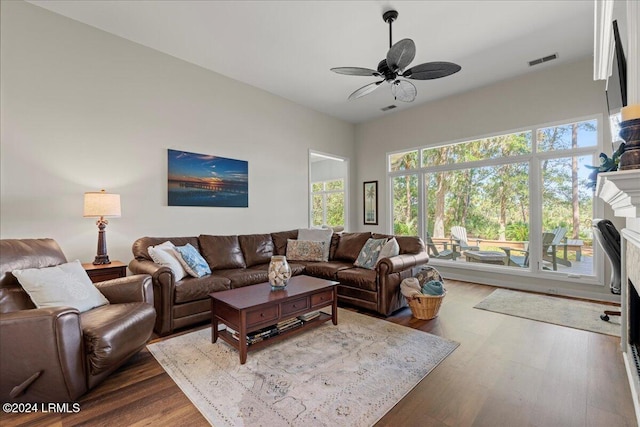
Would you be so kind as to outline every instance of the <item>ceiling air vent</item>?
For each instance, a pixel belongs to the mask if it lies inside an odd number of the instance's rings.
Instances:
[[[381,108],[381,111],[386,111],[397,108],[397,106],[395,105],[391,105]]]
[[[559,54],[556,53],[540,58],[530,61],[528,63],[530,67],[533,66],[547,62],[558,58],[558,55]]]

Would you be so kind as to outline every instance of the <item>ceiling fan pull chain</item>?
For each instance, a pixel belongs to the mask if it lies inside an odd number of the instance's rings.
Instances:
[[[391,48],[393,44],[392,43],[392,26],[393,20],[389,20],[389,47]]]

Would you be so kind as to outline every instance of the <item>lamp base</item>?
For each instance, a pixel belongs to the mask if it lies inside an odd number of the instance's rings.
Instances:
[[[108,255],[96,255],[96,256],[93,262],[94,265],[101,265],[110,264],[111,262],[109,259]]]

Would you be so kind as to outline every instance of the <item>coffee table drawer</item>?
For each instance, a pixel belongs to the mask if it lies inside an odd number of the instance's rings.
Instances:
[[[333,291],[327,291],[319,293],[312,295],[311,296],[311,306],[315,306],[321,304],[326,305],[328,301],[329,302],[333,300]]]
[[[269,321],[273,320],[274,321],[278,319],[278,306],[271,306],[261,309],[247,312],[247,326],[249,327],[256,324],[260,324]]]
[[[282,316],[298,312],[305,309],[309,308],[309,299],[305,297],[306,298],[302,298],[295,300],[286,302],[281,304]]]

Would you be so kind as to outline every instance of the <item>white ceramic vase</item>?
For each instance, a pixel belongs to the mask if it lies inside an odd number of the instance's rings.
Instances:
[[[285,288],[291,275],[291,270],[285,256],[272,256],[271,259],[268,270],[268,275],[269,283],[271,284],[272,290],[281,290]]]

